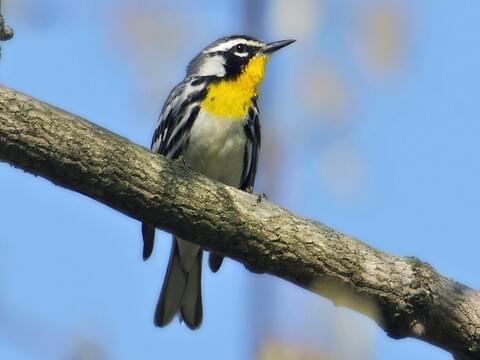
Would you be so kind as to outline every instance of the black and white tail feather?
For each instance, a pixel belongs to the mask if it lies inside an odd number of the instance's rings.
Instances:
[[[190,329],[197,329],[202,321],[201,273],[202,269],[202,249],[197,245],[173,236],[170,259],[155,313],[154,321],[157,326],[166,326],[177,313]],[[207,88],[210,83],[219,79],[218,74],[212,73],[202,74],[199,59],[195,58],[189,66],[186,79],[172,90],[165,103],[152,139],[151,149],[156,152],[170,159],[175,159],[182,155],[189,143],[190,131],[201,109],[201,103],[207,94]],[[244,123],[244,129],[247,140],[244,155],[240,189],[251,189],[254,183],[261,140],[258,110],[255,97]],[[153,251],[155,228],[143,222],[142,229],[144,246],[143,253],[144,260],[148,259]],[[209,259],[209,265],[212,271],[217,272],[223,262],[223,256],[211,251]]]

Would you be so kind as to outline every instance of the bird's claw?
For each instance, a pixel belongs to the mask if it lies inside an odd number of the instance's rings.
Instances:
[[[257,196],[257,204],[261,203],[262,201],[267,200],[267,195],[264,193],[258,193]]]
[[[184,155],[182,155],[178,156],[175,160],[177,162],[182,166],[186,168],[190,169],[190,167],[186,162],[184,157],[182,156]]]
[[[258,193],[257,196],[257,204],[261,203],[262,201],[267,200],[267,197],[265,193]],[[245,190],[245,192],[252,194],[254,194],[253,192],[253,188],[252,186],[248,186]]]

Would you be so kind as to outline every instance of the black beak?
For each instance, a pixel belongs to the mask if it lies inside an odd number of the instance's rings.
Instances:
[[[261,50],[261,52],[266,54],[270,54],[282,48],[295,42],[295,40],[280,40],[282,41],[278,41],[270,43],[264,46]]]

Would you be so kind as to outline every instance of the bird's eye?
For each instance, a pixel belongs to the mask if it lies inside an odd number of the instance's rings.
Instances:
[[[236,44],[235,51],[238,53],[245,53],[247,50],[246,45],[242,44],[238,44],[237,46]]]

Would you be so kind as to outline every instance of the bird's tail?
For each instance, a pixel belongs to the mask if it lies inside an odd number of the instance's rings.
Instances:
[[[201,289],[202,251],[195,245],[191,244],[179,239],[173,238],[171,254],[168,266],[160,296],[157,305],[154,319],[155,325],[162,327],[170,323],[177,312],[180,311],[180,316],[189,328],[194,329],[198,328],[201,323],[203,315]],[[185,254],[187,250],[193,257],[191,261],[185,260]],[[192,248],[185,249],[185,246]],[[178,249],[180,245],[183,249]]]

